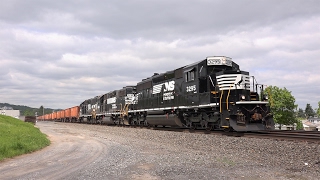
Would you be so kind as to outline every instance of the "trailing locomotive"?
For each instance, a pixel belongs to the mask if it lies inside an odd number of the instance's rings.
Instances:
[[[145,79],[133,86],[128,86],[85,101],[80,104],[80,109],[78,121],[83,122],[125,125],[156,126],[187,127],[191,129],[199,128],[208,130],[217,129],[244,131],[271,130],[275,128],[272,114],[269,109],[267,96],[262,96],[263,89],[263,85],[255,83],[254,77],[250,77],[248,72],[240,70],[239,65],[233,62],[231,58],[223,56],[210,56],[203,60],[183,67],[160,74],[156,73],[152,76]]]

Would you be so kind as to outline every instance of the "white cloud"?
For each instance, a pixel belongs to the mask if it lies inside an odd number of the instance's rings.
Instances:
[[[88,98],[128,85],[132,85],[156,72],[165,72],[203,59],[212,55],[223,55],[231,57],[244,70],[248,71],[258,79],[259,83],[284,87],[291,91],[302,108],[309,102],[315,109],[319,100],[319,83],[320,29],[320,3],[316,1],[301,1],[297,0],[283,1],[243,1],[239,2],[231,1],[160,1],[156,2],[146,1],[132,1],[128,2],[112,1],[105,3],[80,2],[71,0],[63,2],[30,0],[31,1],[5,1],[0,8],[0,45],[0,86],[0,101],[18,104],[23,104],[35,107],[45,106],[55,108],[65,108],[76,105]]]

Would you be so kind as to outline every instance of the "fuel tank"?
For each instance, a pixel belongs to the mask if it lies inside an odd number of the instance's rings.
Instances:
[[[112,125],[116,124],[115,123],[111,115],[107,115],[103,117],[101,121],[102,121],[102,124]]]
[[[159,125],[175,127],[183,127],[183,124],[180,119],[176,114],[156,114],[148,113],[148,114],[146,118],[148,124],[153,125]]]
[[[81,121],[83,123],[87,123],[88,122],[88,118],[87,117],[83,117]]]

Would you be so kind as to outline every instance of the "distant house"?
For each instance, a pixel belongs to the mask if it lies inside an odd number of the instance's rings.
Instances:
[[[292,125],[281,125],[281,128],[279,124],[275,124],[275,130],[296,130],[296,126],[298,126],[296,124]]]
[[[20,115],[20,111],[18,110],[0,110],[1,114],[4,115],[10,116],[15,118],[19,119]]]
[[[304,129],[304,130],[309,131],[319,131],[320,129],[320,118],[316,117],[310,117],[309,119],[305,120],[302,121]]]
[[[1,107],[0,110],[0,114],[9,116],[19,119],[20,115],[20,111],[18,110],[13,110],[13,108],[9,107],[4,106],[6,107]]]
[[[303,130],[308,131],[320,131],[320,118],[316,117],[311,117],[308,119],[302,120],[303,128]],[[279,124],[275,124],[275,129],[278,130],[296,130],[296,124],[292,125],[281,125],[281,129]]]
[[[308,120],[308,121],[316,124],[320,123],[320,118],[316,116],[317,117],[310,117]]]

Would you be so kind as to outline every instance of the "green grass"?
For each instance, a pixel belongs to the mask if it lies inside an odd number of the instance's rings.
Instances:
[[[49,139],[37,128],[31,123],[27,123],[17,119],[8,116],[0,115],[0,161],[6,158],[11,158],[15,156],[32,152],[43,148],[49,145],[50,143]]]

